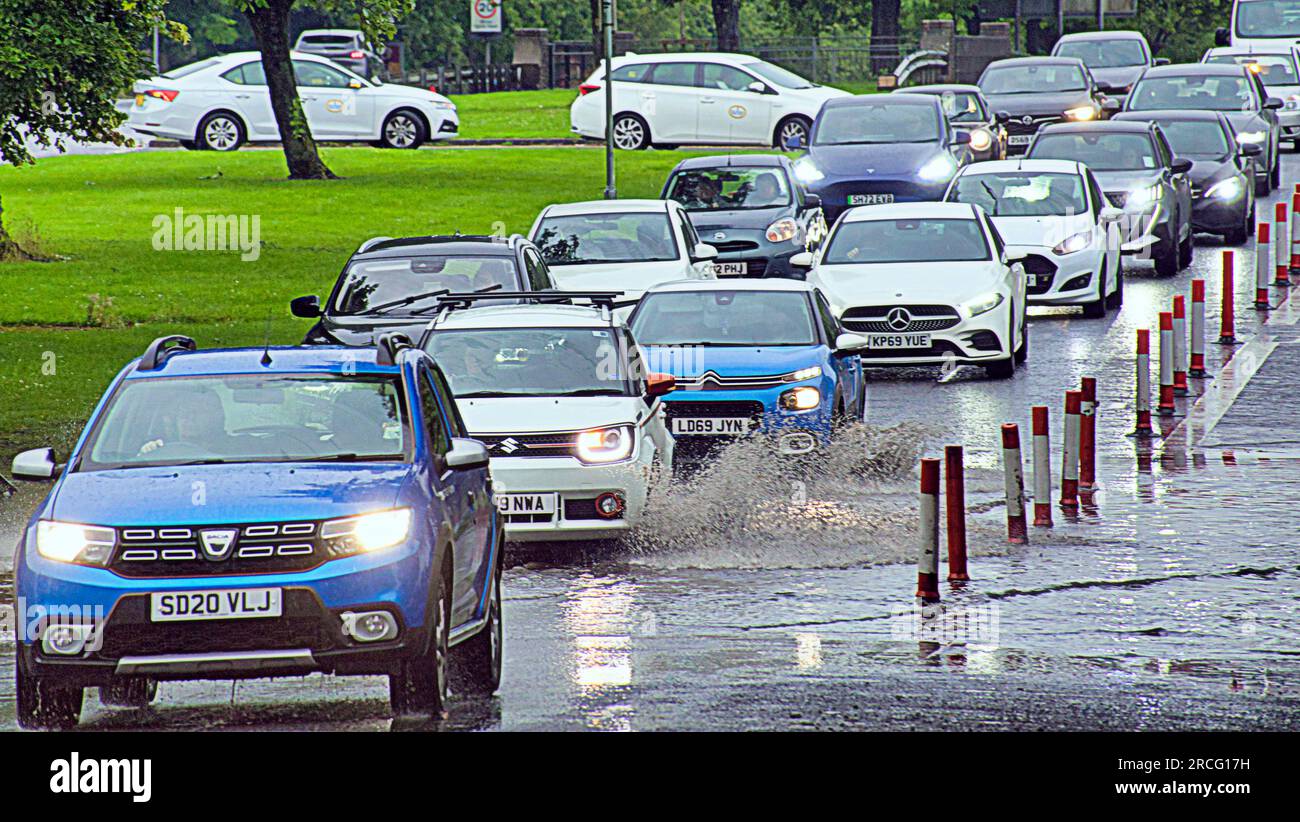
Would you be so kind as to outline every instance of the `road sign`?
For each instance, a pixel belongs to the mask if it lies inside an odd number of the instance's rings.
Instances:
[[[475,34],[500,34],[502,30],[502,0],[470,0],[470,18],[471,22],[470,31]]]

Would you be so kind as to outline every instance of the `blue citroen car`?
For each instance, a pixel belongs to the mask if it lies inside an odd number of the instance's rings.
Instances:
[[[501,566],[503,530],[491,498],[487,450],[467,435],[441,372],[432,359],[399,334],[384,334],[375,348],[334,347],[198,350],[188,337],[161,337],[114,379],[65,463],[48,448],[24,452],[14,459],[15,478],[54,481],[20,538],[14,561],[18,602],[17,716],[24,728],[70,727],[78,722],[85,687],[98,687],[104,703],[142,708],[155,696],[157,680],[238,678],[327,673],[387,675],[395,713],[437,715],[448,693],[448,662],[454,659],[465,690],[494,691],[501,673]]]
[[[675,376],[677,390],[663,398],[677,457],[701,457],[738,437],[759,433],[773,436],[782,454],[808,453],[828,444],[836,425],[862,419],[865,412],[864,378],[858,351],[867,344],[864,337],[843,331],[820,292],[800,280],[738,280],[680,281],[659,285],[645,292],[630,320],[633,334],[644,351],[648,369]]]
[[[827,220],[832,222],[849,207],[908,201],[940,201],[957,169],[969,161],[970,133],[955,128],[943,111],[941,98],[927,94],[889,93],[838,98],[825,102],[812,126],[806,154],[794,163],[795,174],[808,190],[819,197]]]

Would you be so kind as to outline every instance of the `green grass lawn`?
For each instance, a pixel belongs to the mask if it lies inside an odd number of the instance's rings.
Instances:
[[[550,89],[536,91],[502,92],[462,95],[454,98],[461,121],[461,137],[467,139],[507,138],[546,138],[571,139],[569,107],[577,96],[577,91],[568,89]]]
[[[59,263],[0,263],[0,459],[6,461],[18,449],[51,443],[66,450],[113,375],[154,337],[169,333],[191,334],[202,347],[261,344],[269,328],[272,343],[297,344],[309,324],[288,315],[287,302],[296,295],[327,292],[349,254],[366,238],[453,232],[486,233],[503,224],[505,231],[526,233],[540,208],[550,203],[601,197],[605,160],[600,150],[573,148],[492,148],[403,152],[364,148],[326,149],[325,160],[344,179],[330,182],[289,182],[279,150],[245,150],[232,155],[179,151],[42,159],[35,167],[0,169],[5,221],[20,238],[34,235],[40,251],[69,258]],[[188,214],[239,214],[259,217],[262,248],[257,260],[242,262],[238,251],[155,251],[155,219],[180,207]],[[626,197],[656,197],[668,170],[687,153],[649,151],[618,155],[619,193]],[[112,302],[87,325],[93,295]]]

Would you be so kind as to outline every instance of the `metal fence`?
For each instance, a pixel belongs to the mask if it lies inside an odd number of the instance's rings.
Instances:
[[[521,88],[522,69],[512,64],[493,64],[484,65],[467,65],[438,66],[407,73],[401,82],[426,88],[432,88],[443,94],[456,95],[500,91],[513,91]]]

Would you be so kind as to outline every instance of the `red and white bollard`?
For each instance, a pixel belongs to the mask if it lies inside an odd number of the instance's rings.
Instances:
[[[1218,342],[1222,345],[1236,345],[1235,331],[1234,300],[1235,294],[1234,271],[1235,267],[1233,251],[1225,250],[1222,256],[1221,330]]]
[[[1269,224],[1264,221],[1259,221],[1257,227],[1256,256],[1256,294],[1254,305],[1255,310],[1269,310],[1271,307],[1269,303],[1269,278],[1271,264],[1269,244]]]
[[[1078,497],[1081,391],[1067,391],[1065,395],[1065,409],[1062,463],[1061,497],[1059,503],[1063,508],[1077,508],[1079,504]]]
[[[1208,375],[1205,366],[1205,280],[1195,278],[1192,282],[1190,328],[1190,340],[1189,344],[1190,356],[1189,376],[1196,378],[1204,378]]]
[[[918,580],[916,596],[924,604],[937,603],[940,599],[938,584],[938,522],[940,462],[936,458],[922,458],[921,463],[920,490],[919,501]]]
[[[966,515],[964,497],[964,475],[963,450],[961,446],[951,445],[945,447],[946,514],[948,558],[948,582],[970,580],[967,563]]]
[[[1292,215],[1290,239],[1291,250],[1290,259],[1290,267],[1292,275],[1300,274],[1300,220],[1295,216],[1300,213],[1300,184],[1297,184],[1297,191],[1293,193],[1291,215]]]
[[[1034,526],[1039,527],[1052,527],[1049,425],[1049,412],[1047,406],[1033,406],[1032,411],[1032,445],[1034,465]]]
[[[1159,312],[1159,323],[1160,346],[1159,355],[1159,396],[1157,409],[1160,416],[1172,416],[1175,412],[1173,374],[1174,370],[1173,341],[1173,321],[1171,312]]]
[[[1016,424],[1008,423],[1001,426],[1007,517],[1008,542],[1014,544],[1027,544],[1028,538],[1025,504],[1024,477],[1020,446],[1019,428]]]
[[[1096,424],[1097,395],[1096,390],[1096,379],[1092,377],[1082,377],[1081,382],[1079,473],[1079,488],[1081,492],[1090,493],[1095,487]]]
[[[1290,230],[1287,223],[1287,203],[1278,201],[1275,205],[1274,231],[1276,239],[1274,244],[1275,258],[1275,284],[1281,286],[1289,286],[1290,254]]]
[[[1187,324],[1185,299],[1181,294],[1173,297],[1173,344],[1174,366],[1173,382],[1175,395],[1180,396],[1187,396],[1190,392],[1187,379],[1188,365]]]
[[[1142,438],[1153,436],[1154,431],[1151,417],[1150,394],[1150,336],[1149,329],[1137,329],[1136,381],[1136,410],[1137,416],[1134,436]]]

